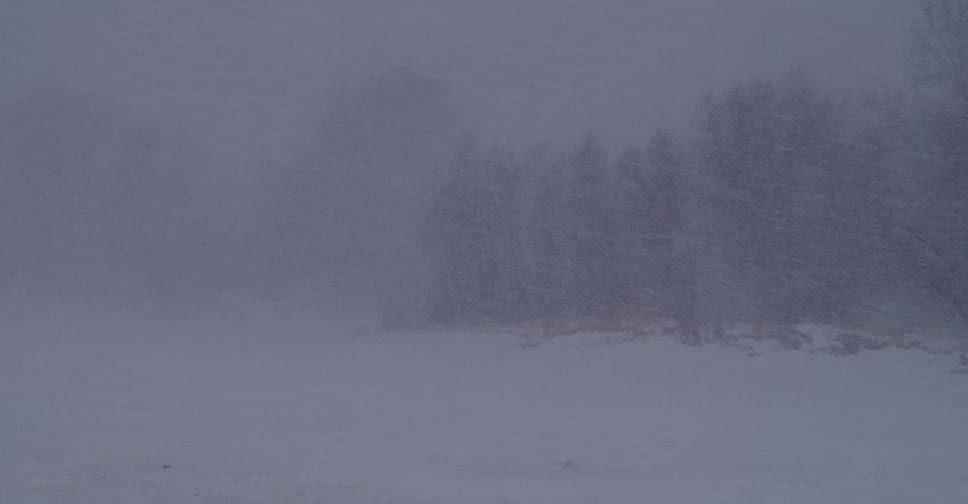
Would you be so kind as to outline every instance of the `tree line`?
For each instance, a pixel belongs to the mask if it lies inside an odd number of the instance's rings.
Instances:
[[[768,323],[878,319],[898,307],[916,313],[929,305],[968,320],[968,37],[968,0],[923,1],[908,59],[913,92],[838,94],[824,91],[799,69],[778,80],[753,80],[698,100],[693,126],[683,132],[660,128],[640,145],[612,153],[592,134],[570,148],[489,146],[460,135],[459,109],[440,80],[404,68],[337,87],[317,124],[290,159],[249,166],[219,166],[199,138],[89,97],[42,89],[4,106],[0,115],[0,236],[0,270],[6,291],[99,295],[190,304],[226,294],[315,301],[360,287],[375,292],[390,325],[500,323],[542,318],[616,320],[646,316],[673,317],[692,333],[700,324],[729,320]]]
[[[450,177],[429,214],[425,244],[433,264],[427,313],[438,323],[508,322],[528,318],[590,317],[615,320],[630,316],[655,315],[675,318],[691,333],[698,324],[734,320],[758,323],[847,322],[882,316],[904,298],[912,304],[936,302],[963,322],[968,321],[968,43],[968,1],[923,1],[909,60],[916,91],[912,94],[862,94],[848,98],[822,92],[805,71],[795,69],[780,81],[755,80],[702,99],[693,129],[681,137],[662,129],[642,148],[631,148],[611,160],[594,136],[566,152],[515,153],[505,148],[466,147],[452,162]]]

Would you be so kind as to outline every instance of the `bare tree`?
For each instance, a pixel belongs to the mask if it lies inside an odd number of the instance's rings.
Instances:
[[[928,93],[923,101],[922,120],[927,149],[921,169],[922,193],[914,207],[920,209],[915,215],[909,215],[896,234],[900,237],[901,249],[905,251],[925,282],[941,297],[957,308],[968,321],[968,292],[963,288],[968,282],[968,269],[965,265],[968,258],[968,229],[963,218],[968,210],[968,0],[923,0],[920,4],[920,19],[915,28],[915,35],[910,51],[914,84]]]
[[[920,3],[921,21],[916,25],[914,42],[909,53],[916,85],[934,85],[951,94],[964,104],[968,104],[968,0],[924,0]]]

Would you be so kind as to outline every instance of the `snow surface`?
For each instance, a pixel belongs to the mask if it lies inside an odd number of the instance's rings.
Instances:
[[[953,373],[957,358],[911,350],[889,349],[842,357],[807,352],[766,352],[754,357],[724,346],[684,347],[668,339],[628,342],[585,334],[523,342],[520,336],[478,332],[383,333],[367,326],[302,314],[240,313],[231,324],[200,316],[174,318],[126,315],[107,310],[63,309],[6,316],[0,337],[0,504],[65,503],[643,503],[968,503],[968,374]]]

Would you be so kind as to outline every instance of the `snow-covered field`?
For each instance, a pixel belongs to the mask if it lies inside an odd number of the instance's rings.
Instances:
[[[386,333],[325,316],[244,314],[231,324],[200,316],[172,318],[126,315],[107,310],[59,309],[6,316],[0,337],[0,504],[209,503],[763,503],[968,503],[968,374],[950,372],[958,365],[952,356],[891,349],[843,357],[802,352],[766,352],[754,357],[724,346],[685,347],[666,339],[622,343],[585,333],[524,343],[520,336],[480,333]]]

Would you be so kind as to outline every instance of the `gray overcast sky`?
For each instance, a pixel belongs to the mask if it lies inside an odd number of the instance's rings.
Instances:
[[[778,75],[796,63],[806,64],[822,82],[843,88],[902,86],[900,55],[914,13],[912,0],[373,0],[258,0],[0,0],[0,83],[11,95],[31,84],[49,82],[113,98],[134,108],[196,124],[226,159],[253,161],[283,155],[285,143],[311,118],[327,88],[340,79],[364,75],[395,64],[425,68],[450,81],[478,125],[493,134],[524,139],[569,138],[594,127],[619,144],[635,141],[659,125],[682,125],[698,96],[753,77]]]

